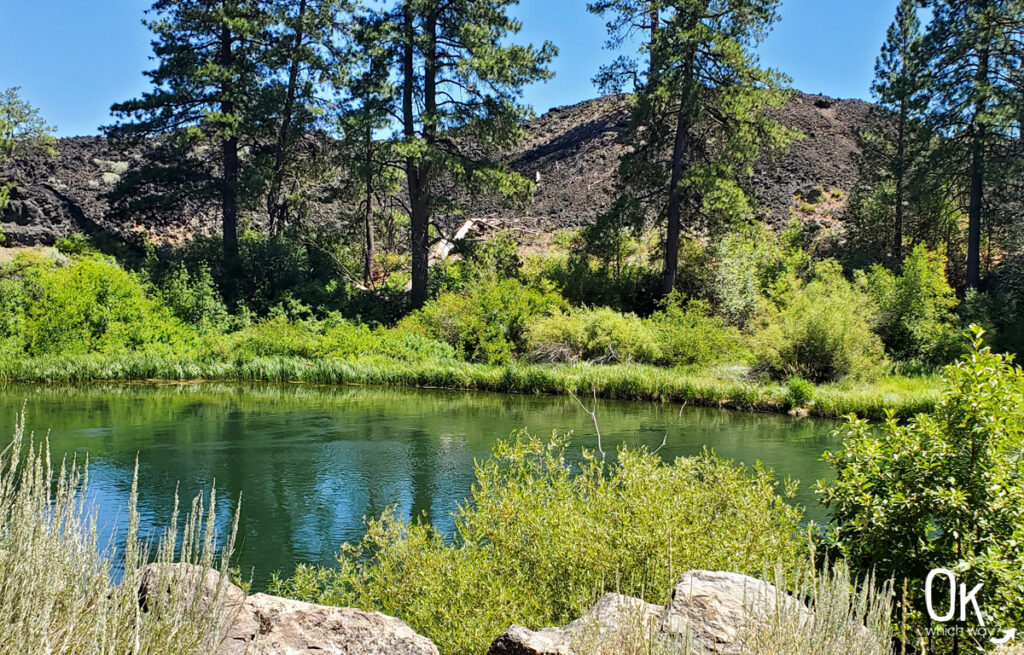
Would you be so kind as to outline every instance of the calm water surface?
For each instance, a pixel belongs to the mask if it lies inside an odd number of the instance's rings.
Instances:
[[[0,390],[0,411],[12,426],[18,411],[25,406],[28,427],[40,436],[48,432],[54,454],[89,454],[90,486],[99,508],[100,530],[116,539],[127,523],[126,510],[134,463],[138,457],[142,530],[152,535],[170,516],[176,486],[184,502],[216,482],[219,512],[226,526],[235,503],[241,494],[238,563],[260,588],[275,570],[288,574],[298,562],[333,563],[341,543],[362,537],[364,517],[377,515],[392,505],[406,518],[423,514],[443,531],[452,529],[451,513],[466,496],[473,481],[474,460],[487,457],[494,442],[523,427],[540,436],[574,430],[573,448],[597,443],[591,420],[571,398],[365,388],[359,387],[196,385],[125,385],[82,388],[14,386]],[[621,443],[657,447],[668,429],[668,445],[660,452],[666,459],[700,453],[706,446],[726,458],[750,464],[759,460],[778,473],[801,481],[798,503],[808,507],[808,516],[820,520],[824,515],[810,487],[830,471],[819,459],[824,451],[835,447],[832,423],[688,407],[678,419],[678,406],[628,402],[600,401],[598,414],[606,451]]]

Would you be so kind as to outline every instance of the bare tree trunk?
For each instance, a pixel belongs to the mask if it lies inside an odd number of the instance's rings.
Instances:
[[[235,134],[222,141],[222,157],[223,175],[221,183],[222,223],[224,258],[229,269],[237,266],[238,250],[237,224],[238,220],[238,186],[239,172],[238,139]],[[230,68],[233,64],[233,36],[229,26],[225,25],[221,28],[220,42],[220,63],[225,68]],[[224,83],[221,89],[221,112],[227,116],[235,114],[235,107],[231,97],[230,83]]]
[[[412,288],[411,293],[412,306],[421,307],[427,298],[428,254],[428,233],[429,217],[423,184],[423,178],[420,163],[410,156],[406,162],[406,173],[411,210],[410,243]],[[415,31],[414,16],[411,2],[407,0],[403,7],[405,38],[403,50],[403,127],[406,138],[414,138],[416,134],[414,95],[415,89]]]
[[[373,163],[373,126],[368,124],[366,136],[366,174],[365,185],[366,189],[364,227],[365,233],[364,256],[364,282],[368,287],[372,287],[373,279],[373,264],[375,257],[375,237],[373,221],[373,205],[374,189],[373,182],[374,178]]]
[[[307,8],[307,0],[300,0],[294,42],[294,47],[290,64],[288,83],[281,121],[275,146],[275,159],[272,180],[267,200],[267,206],[271,233],[276,235],[283,225],[284,203],[280,197],[284,174],[287,143],[292,121],[297,93],[298,77],[300,65],[300,50],[303,44],[304,35],[304,21]]]
[[[905,188],[907,172],[906,149],[906,134],[907,118],[905,105],[901,110],[898,127],[897,148],[897,165],[898,169],[896,183],[896,209],[892,255],[893,269],[897,274],[901,272],[903,263],[903,246],[905,211]]]
[[[662,286],[662,296],[667,297],[675,288],[679,262],[679,247],[681,227],[682,199],[681,183],[686,169],[686,161],[688,156],[691,121],[690,113],[692,109],[689,84],[683,89],[677,116],[677,121],[673,149],[667,213],[667,221]],[[687,71],[692,70],[692,56],[687,61]]]
[[[968,216],[967,289],[977,289],[980,284],[980,244],[983,203],[984,199],[986,126],[981,118],[985,108],[984,99],[979,98],[976,105],[974,118],[971,130],[972,149],[970,177],[970,194]],[[989,54],[986,46],[979,53],[978,68],[975,79],[977,89],[987,85],[989,76]]]

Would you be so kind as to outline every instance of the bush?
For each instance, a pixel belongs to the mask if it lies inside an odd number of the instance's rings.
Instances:
[[[228,328],[231,318],[208,269],[200,268],[197,273],[191,275],[185,267],[178,267],[161,286],[160,296],[176,316],[186,323],[194,326],[202,332],[223,332]]]
[[[829,541],[858,572],[877,571],[880,576],[907,579],[909,604],[903,615],[923,629],[930,627],[924,613],[924,581],[929,571],[939,567],[957,571],[959,580],[970,588],[982,583],[977,602],[994,625],[1019,625],[1024,619],[1024,461],[1020,456],[1024,441],[1024,373],[1005,356],[994,354],[983,345],[981,328],[974,328],[973,350],[944,371],[947,393],[933,413],[919,415],[904,425],[891,418],[879,428],[860,420],[851,420],[843,431],[843,451],[825,456],[836,470],[836,480],[820,489],[834,522]]]
[[[889,355],[896,359],[916,361],[929,366],[939,366],[950,362],[962,352],[962,340],[953,324],[954,316],[952,312],[957,303],[954,291],[947,282],[945,273],[946,261],[942,255],[928,250],[924,245],[918,245],[903,263],[903,272],[898,276],[877,264],[867,274],[867,289],[879,309],[880,317],[875,331],[879,334]]]
[[[563,309],[567,303],[547,285],[526,286],[514,278],[482,283],[466,294],[444,293],[404,319],[399,325],[401,329],[449,344],[467,361],[497,364],[507,363],[514,355],[525,351],[527,323],[532,317]]]
[[[137,536],[138,520],[136,484],[130,494],[126,542],[118,557],[101,555],[95,515],[89,512],[96,496],[87,487],[88,472],[73,462],[53,472],[48,447],[24,443],[24,417],[20,417],[12,443],[0,455],[0,584],[4,592],[0,596],[0,654],[66,653],[104,655],[115,653],[178,653],[196,655],[215,652],[230,618],[226,605],[226,584],[219,584],[205,600],[185,575],[175,575],[169,566],[161,567],[155,587],[169,592],[151,595],[144,611],[140,610],[138,589],[150,552]],[[234,528],[222,552],[216,552],[214,513],[216,504],[211,494],[206,515],[200,498],[193,503],[179,540],[177,511],[171,518],[170,527],[154,553],[157,563],[168,565],[175,562],[207,568],[219,566],[223,582],[228,580],[226,567],[234,539]],[[113,585],[114,571],[121,572],[121,584]]]
[[[711,314],[710,307],[705,301],[692,300],[685,304],[681,303],[677,294],[672,295],[662,311],[652,316],[651,322],[656,329],[661,358],[659,363],[669,365],[706,365],[722,361],[743,362],[750,358],[742,333],[737,329],[726,324],[722,318]]]
[[[839,380],[845,377],[866,378],[878,372],[884,362],[884,349],[878,336],[871,329],[876,319],[874,308],[869,296],[856,288],[845,279],[836,262],[828,260],[817,265],[815,278],[805,284],[798,284],[781,299],[782,307],[770,314],[755,339],[758,358],[757,369],[781,381],[797,375],[818,384]]]
[[[166,350],[179,348],[194,337],[192,331],[174,317],[167,307],[150,296],[148,290],[136,276],[114,264],[97,258],[83,258],[63,268],[39,266],[26,273],[22,296],[24,312],[23,337],[26,350],[30,355],[57,354],[69,355],[96,352],[117,352],[149,349],[159,345]]]
[[[591,309],[572,309],[565,313],[536,317],[530,321],[526,337],[528,358],[538,362],[559,362],[624,363],[628,362],[653,363],[661,361],[662,356],[656,331],[634,314],[623,314],[607,308]]]
[[[546,444],[527,435],[496,445],[493,458],[478,465],[471,498],[455,516],[455,535],[451,541],[428,524],[403,525],[390,514],[369,523],[367,536],[356,546],[345,546],[337,568],[300,567],[292,579],[272,584],[273,592],[315,602],[359,607],[400,617],[450,655],[477,655],[512,622],[536,628],[567,623],[603,591],[617,591],[660,603],[680,573],[691,568],[738,571],[758,576],[780,561],[790,565],[798,560],[801,513],[776,494],[773,476],[760,468],[740,469],[709,454],[667,463],[644,451],[620,451],[616,463],[603,462],[587,452],[577,467],[567,461],[566,440],[557,438]]]
[[[313,319],[293,320],[281,314],[229,334],[211,346],[211,352],[223,359],[248,360],[275,356],[314,359],[328,358],[350,360],[379,357],[408,362],[437,361],[455,361],[455,351],[448,345],[405,330],[380,328],[372,329],[365,325],[352,323],[335,314],[322,321]]]

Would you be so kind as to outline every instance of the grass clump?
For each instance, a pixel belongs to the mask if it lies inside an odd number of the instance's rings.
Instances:
[[[158,564],[178,563],[210,568],[220,565],[221,581],[214,593],[204,599],[185,575],[174,573],[171,567],[160,567],[155,586],[169,593],[152,594],[142,609],[138,592],[144,568],[151,554],[148,545],[139,538],[136,485],[131,487],[126,544],[118,555],[100,553],[95,515],[88,510],[87,466],[64,462],[54,470],[47,446],[25,440],[23,416],[18,422],[12,442],[0,456],[0,616],[0,654],[55,653],[102,655],[181,653],[191,655],[214,653],[230,615],[226,606],[227,560],[234,541],[234,527],[222,552],[217,552],[214,519],[215,503],[212,494],[207,508],[198,497],[179,531],[177,509],[153,554]],[[121,572],[121,583],[113,585],[115,572]]]
[[[430,525],[401,523],[389,513],[369,523],[366,537],[358,544],[344,546],[338,568],[299,567],[292,578],[272,584],[275,593],[319,603],[354,606],[398,616],[437,644],[442,652],[458,655],[484,653],[492,640],[514,622],[536,628],[564,624],[576,618],[597,592],[616,591],[660,603],[680,572],[695,568],[756,573],[771,568],[777,560],[797,561],[801,512],[785,502],[772,475],[761,468],[739,468],[710,454],[663,463],[659,457],[645,451],[621,450],[613,463],[585,451],[579,464],[570,463],[564,437],[545,442],[524,434],[496,445],[493,458],[478,465],[471,497],[455,516],[455,535],[450,541]]]

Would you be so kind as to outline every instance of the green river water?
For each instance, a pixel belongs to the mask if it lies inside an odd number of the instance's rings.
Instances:
[[[0,410],[11,426],[24,405],[28,426],[39,438],[48,432],[52,453],[89,455],[91,499],[97,503],[101,535],[115,544],[127,524],[127,503],[136,456],[139,464],[139,505],[143,533],[154,534],[170,517],[176,486],[184,502],[216,482],[219,514],[226,528],[237,499],[242,496],[237,563],[260,589],[274,571],[289,574],[298,562],[333,564],[341,543],[361,538],[365,519],[395,505],[403,517],[424,515],[442,530],[451,530],[451,514],[472,485],[474,460],[487,457],[494,442],[523,427],[540,436],[574,430],[573,450],[597,444],[592,420],[571,398],[352,387],[210,385],[105,385],[85,387],[9,386],[0,391]],[[598,416],[607,451],[620,444],[660,445],[668,428],[667,446],[659,453],[666,458],[697,454],[707,446],[723,457],[750,464],[757,461],[801,482],[797,502],[807,508],[807,516],[820,521],[824,515],[810,487],[830,472],[820,458],[823,451],[837,447],[831,433],[834,423],[688,407],[678,418],[679,406],[629,402],[600,401]]]

